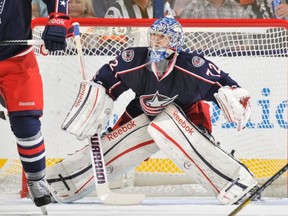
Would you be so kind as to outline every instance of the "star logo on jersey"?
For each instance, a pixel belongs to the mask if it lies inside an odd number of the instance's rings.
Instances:
[[[61,2],[60,0],[60,5],[64,7],[66,7],[66,2],[63,0]]]
[[[146,115],[155,116],[162,112],[169,104],[173,102],[178,95],[173,96],[175,97],[170,98],[164,95],[159,94],[158,90],[155,94],[145,95],[140,96],[140,104],[142,108]]]

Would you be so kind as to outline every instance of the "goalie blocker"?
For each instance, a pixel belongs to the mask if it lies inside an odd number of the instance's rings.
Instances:
[[[113,100],[107,95],[104,87],[98,84],[91,81],[82,81],[80,85],[80,89],[78,93],[77,97],[70,111],[64,121],[62,125],[62,129],[76,136],[81,140],[84,140],[85,138],[92,137],[98,130],[98,128],[104,128],[108,121],[110,116],[113,109]]]

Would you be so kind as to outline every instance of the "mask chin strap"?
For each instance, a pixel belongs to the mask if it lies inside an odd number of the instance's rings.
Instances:
[[[157,74],[159,78],[160,77],[161,78],[166,70],[167,70],[169,64],[169,60],[165,59],[164,59],[159,62],[151,63],[156,66],[154,67],[152,67],[153,72]],[[155,72],[154,70],[155,68]]]

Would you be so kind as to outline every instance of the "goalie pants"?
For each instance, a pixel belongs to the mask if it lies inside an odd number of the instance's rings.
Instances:
[[[211,135],[212,131],[212,127],[210,115],[210,108],[209,104],[204,101],[198,101],[192,105],[181,107],[184,112],[189,120],[199,127],[206,128]],[[138,116],[133,116],[133,117],[126,111],[120,118],[115,125],[113,129],[113,130],[117,128]]]
[[[22,53],[6,60],[0,61],[0,91],[1,95],[4,99],[9,114],[9,118],[12,130],[16,138],[18,151],[23,167],[28,179],[35,180],[42,178],[44,176],[45,166],[45,152],[44,141],[40,130],[41,124],[39,119],[42,115],[43,105],[43,89],[41,76],[36,58],[31,47]]]

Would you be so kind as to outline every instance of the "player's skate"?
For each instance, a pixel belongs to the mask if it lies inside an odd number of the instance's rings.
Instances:
[[[28,188],[31,198],[34,202],[37,207],[40,207],[48,204],[51,203],[51,199],[49,190],[48,189],[46,181],[43,179],[36,181],[29,181],[28,179]]]

